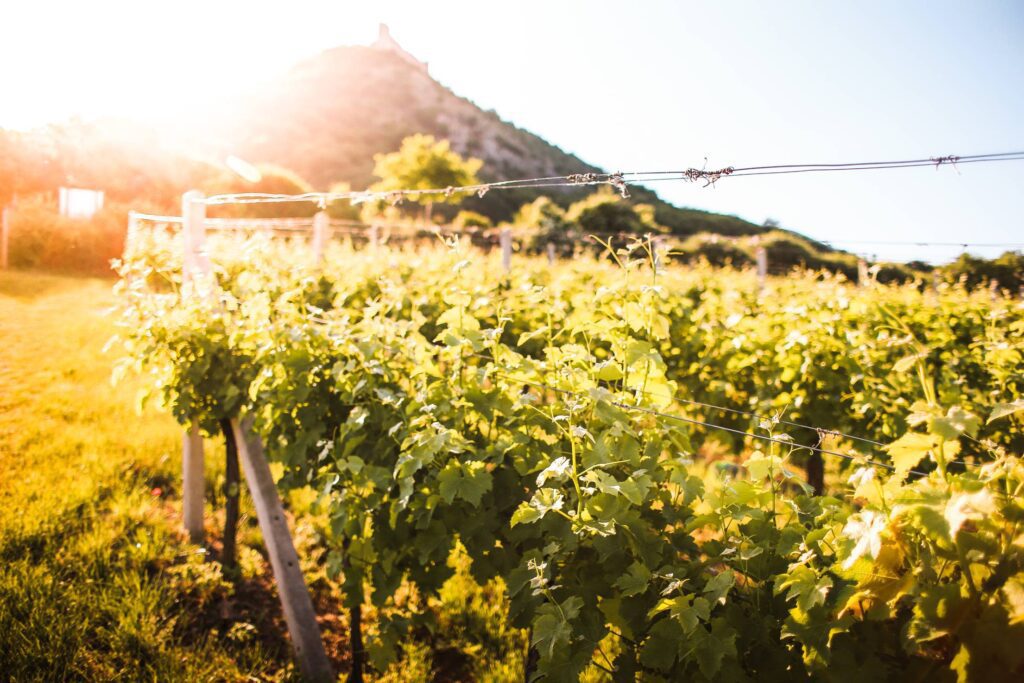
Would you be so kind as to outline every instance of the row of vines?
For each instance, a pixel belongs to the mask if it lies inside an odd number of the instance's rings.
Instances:
[[[1012,680],[1024,674],[1024,425],[1024,304],[950,287],[933,293],[908,286],[853,287],[841,278],[804,272],[772,281],[762,293],[753,272],[700,267],[657,269],[643,240],[600,257],[556,264],[524,258],[505,276],[490,257],[451,243],[425,250],[360,253],[338,243],[313,267],[305,244],[219,235],[208,242],[217,285],[194,297],[182,283],[180,237],[156,230],[138,234],[119,265],[124,369],[151,376],[155,395],[183,425],[195,420],[211,435],[225,419],[250,415],[270,457],[284,468],[279,487],[314,487],[327,520],[325,561],[354,615],[371,602],[379,618],[364,637],[369,667],[381,670],[397,657],[403,637],[431,617],[398,594],[435,595],[452,571],[448,557],[461,545],[477,581],[501,578],[509,595],[508,623],[531,634],[526,675],[545,680]]]

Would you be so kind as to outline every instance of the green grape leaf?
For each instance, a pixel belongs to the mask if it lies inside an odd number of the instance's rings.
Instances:
[[[990,423],[996,420],[1019,412],[1024,411],[1024,398],[1008,403],[999,403],[994,406],[992,411],[985,423]]]
[[[963,434],[974,437],[980,427],[981,423],[979,418],[959,407],[954,406],[949,409],[945,417],[934,417],[929,420],[929,431],[949,441],[959,438]]]
[[[771,473],[780,471],[782,464],[782,460],[777,456],[766,456],[760,451],[756,451],[743,463],[749,474],[751,479],[760,481],[766,479]]]
[[[564,481],[572,470],[572,464],[568,457],[561,456],[554,459],[549,466],[539,473],[537,477],[537,485],[542,487],[550,479],[554,481]]]
[[[583,604],[582,597],[572,596],[559,604],[545,603],[538,608],[538,615],[533,622],[533,635],[532,644],[537,647],[543,658],[552,660],[559,648],[570,645],[573,638],[572,625],[568,622],[577,616]]]
[[[1009,622],[1011,625],[1020,624],[1024,624],[1024,573],[1019,573],[1009,579],[1003,587],[1002,591],[1009,616]]]
[[[890,456],[897,475],[901,478],[920,463],[928,454],[932,450],[938,447],[938,438],[934,435],[915,432],[908,432],[885,448]]]
[[[449,504],[457,497],[466,501],[475,506],[479,506],[483,495],[491,490],[492,482],[491,474],[487,471],[485,463],[478,461],[469,461],[461,462],[452,460],[438,473],[439,491],[442,498]]]
[[[561,492],[556,489],[548,488],[543,488],[537,490],[529,502],[522,502],[511,517],[511,525],[526,524],[540,520],[546,514],[552,510],[560,510],[564,505],[564,498]]]
[[[614,584],[622,591],[622,595],[627,597],[637,595],[643,593],[647,589],[652,573],[646,566],[638,562],[634,562],[627,570],[627,573],[620,577]]]
[[[706,582],[703,593],[712,604],[720,602],[724,604],[727,595],[735,583],[735,574],[733,571],[726,569],[715,575]]]
[[[824,604],[829,591],[833,585],[832,579],[827,576],[818,577],[817,572],[805,565],[799,565],[787,574],[778,577],[774,590],[776,594],[788,589],[786,596],[787,601],[795,600],[799,609],[805,612],[810,611],[814,606]]]
[[[706,621],[710,616],[710,604],[706,598],[689,595],[680,595],[672,598],[662,598],[648,614],[648,618],[652,618],[661,612],[669,611],[673,618],[677,620],[686,634],[692,634],[701,621]]]
[[[520,524],[529,524],[537,521],[542,518],[544,513],[526,502],[522,502],[513,513],[510,523],[513,527]]]
[[[736,657],[735,639],[737,635],[736,631],[722,618],[715,618],[712,623],[710,630],[698,629],[694,632],[696,644],[694,654],[702,674],[709,679],[715,679],[721,668],[724,657]]]
[[[671,619],[662,619],[651,628],[648,636],[640,650],[640,662],[645,666],[658,671],[667,672],[672,668],[678,653],[680,645],[684,640],[684,634],[676,621]]]

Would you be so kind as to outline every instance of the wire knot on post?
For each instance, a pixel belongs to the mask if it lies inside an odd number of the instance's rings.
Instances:
[[[945,155],[947,156],[931,157],[931,161],[935,164],[936,171],[942,165],[946,163],[953,165],[955,170],[957,162],[960,160],[960,157],[955,155]]]
[[[630,194],[622,172],[615,172],[610,175],[607,182],[618,191],[622,198],[626,199],[630,198]]]
[[[707,187],[714,184],[723,177],[731,175],[735,171],[734,167],[730,166],[721,169],[708,171],[703,169],[689,168],[683,174],[685,179],[692,182],[702,179],[706,181],[703,187]]]

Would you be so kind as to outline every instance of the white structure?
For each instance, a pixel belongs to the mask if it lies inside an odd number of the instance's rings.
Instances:
[[[104,192],[86,189],[60,187],[59,192],[59,211],[62,216],[74,218],[90,218],[102,208],[104,203]]]
[[[428,66],[426,62],[421,62],[408,52],[401,47],[398,43],[391,35],[388,26],[383,23],[379,23],[379,34],[377,40],[370,45],[371,48],[391,52],[414,67],[421,69],[424,73],[428,73]]]

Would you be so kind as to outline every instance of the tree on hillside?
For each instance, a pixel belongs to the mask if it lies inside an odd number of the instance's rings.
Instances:
[[[479,182],[476,175],[482,166],[483,161],[473,158],[465,159],[451,149],[449,141],[436,139],[429,135],[417,134],[404,139],[398,151],[386,154],[376,154],[374,173],[381,180],[368,188],[375,192],[385,192],[406,189],[432,189],[472,185]],[[433,205],[437,202],[457,204],[465,197],[459,193],[454,193],[449,196],[434,193],[405,199],[425,206],[425,220],[430,223]]]
[[[634,205],[624,200],[610,188],[606,187],[571,205],[566,213],[566,218],[569,222],[577,224],[584,233],[630,233],[641,234],[649,232],[661,232],[665,230],[654,222],[654,211],[646,205]]]
[[[489,228],[493,226],[493,223],[489,217],[474,211],[462,210],[457,214],[451,224],[458,229],[465,230],[476,228]]]
[[[1017,251],[1007,251],[998,257],[990,260],[964,253],[951,263],[941,267],[939,270],[946,279],[954,282],[962,280],[971,288],[996,282],[1000,288],[1017,292],[1024,283],[1024,253]]]
[[[512,220],[513,225],[526,230],[531,237],[530,246],[532,250],[537,251],[544,249],[547,243],[555,244],[561,251],[570,253],[578,236],[571,223],[567,221],[564,209],[547,196],[541,196],[531,202],[522,205]]]

